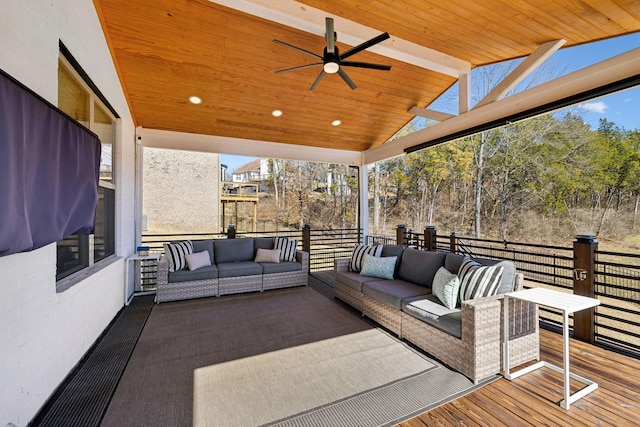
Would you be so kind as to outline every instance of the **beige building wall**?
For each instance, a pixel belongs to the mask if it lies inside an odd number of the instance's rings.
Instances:
[[[216,233],[220,231],[219,217],[220,203],[219,185],[220,169],[220,159],[218,154],[188,151],[169,150],[145,147],[143,157],[143,209],[143,234]]]

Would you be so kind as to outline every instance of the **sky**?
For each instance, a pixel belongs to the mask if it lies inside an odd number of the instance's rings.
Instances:
[[[640,129],[640,87],[586,102],[573,108],[593,129],[598,127],[599,119],[604,118],[627,130]],[[640,46],[640,34],[630,35],[579,46],[561,49],[553,54],[545,64],[558,70],[563,70],[562,75],[566,74],[629,51]],[[457,103],[457,87],[454,86],[429,107],[441,111],[454,113]],[[255,157],[221,155],[221,163],[226,164],[230,172],[255,159]]]

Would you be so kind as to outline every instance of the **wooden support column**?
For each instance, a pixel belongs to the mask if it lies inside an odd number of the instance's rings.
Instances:
[[[305,224],[303,228],[302,241],[302,250],[307,252],[310,253],[311,251],[311,229],[309,224]]]
[[[588,235],[577,235],[573,245],[574,253],[574,272],[573,289],[574,294],[595,298],[595,281],[596,253],[598,246],[595,235]],[[595,339],[595,308],[591,308],[574,313],[574,338],[587,342],[593,343]]]
[[[450,235],[450,252],[455,253],[457,253],[458,240],[456,232],[452,232]]]
[[[397,245],[406,245],[406,225],[402,224],[397,225],[396,234]]]
[[[254,201],[253,204],[253,226],[252,228],[254,233],[257,232],[257,202]]]
[[[428,251],[436,252],[436,230],[435,226],[431,225],[426,227],[424,231],[425,249]]]

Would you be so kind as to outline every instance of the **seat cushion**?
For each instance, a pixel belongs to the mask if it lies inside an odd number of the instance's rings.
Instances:
[[[192,271],[186,270],[181,270],[174,272],[170,272],[168,276],[168,282],[172,283],[190,281],[206,280],[218,278],[218,270],[215,265],[211,265],[197,269]]]
[[[283,273],[287,272],[302,271],[302,264],[298,262],[286,262],[284,261],[279,263],[259,263],[263,269],[263,274]]]
[[[425,287],[404,281],[395,279],[395,280],[380,280],[364,283],[362,288],[364,294],[380,302],[399,310],[401,309],[401,303],[403,299],[430,294],[430,289]]]
[[[450,309],[441,304],[437,297],[433,295],[405,299],[402,303],[402,311],[409,315],[430,325],[450,335],[461,338],[462,311],[458,308]]]
[[[238,262],[220,263],[216,264],[218,271],[218,277],[222,278],[237,277],[242,276],[261,275],[263,272],[263,267],[258,263],[251,261],[246,261],[242,262]]]
[[[220,239],[214,240],[214,249],[215,263],[218,264],[234,262],[252,261],[255,255],[254,250],[254,238],[238,238],[236,239]]]
[[[403,251],[399,269],[398,270],[398,278],[409,282],[430,288],[435,274],[440,267],[444,266],[444,262],[446,257],[446,253],[425,251],[408,248]]]
[[[363,284],[367,282],[377,281],[380,279],[373,277],[366,276],[362,276],[358,273],[349,271],[347,272],[335,272],[335,281],[340,283],[361,293]]]

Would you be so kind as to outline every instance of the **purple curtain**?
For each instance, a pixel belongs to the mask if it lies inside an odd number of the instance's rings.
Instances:
[[[90,234],[94,231],[97,200],[101,146],[98,137],[4,73],[0,71],[0,256],[36,249],[74,234]]]

